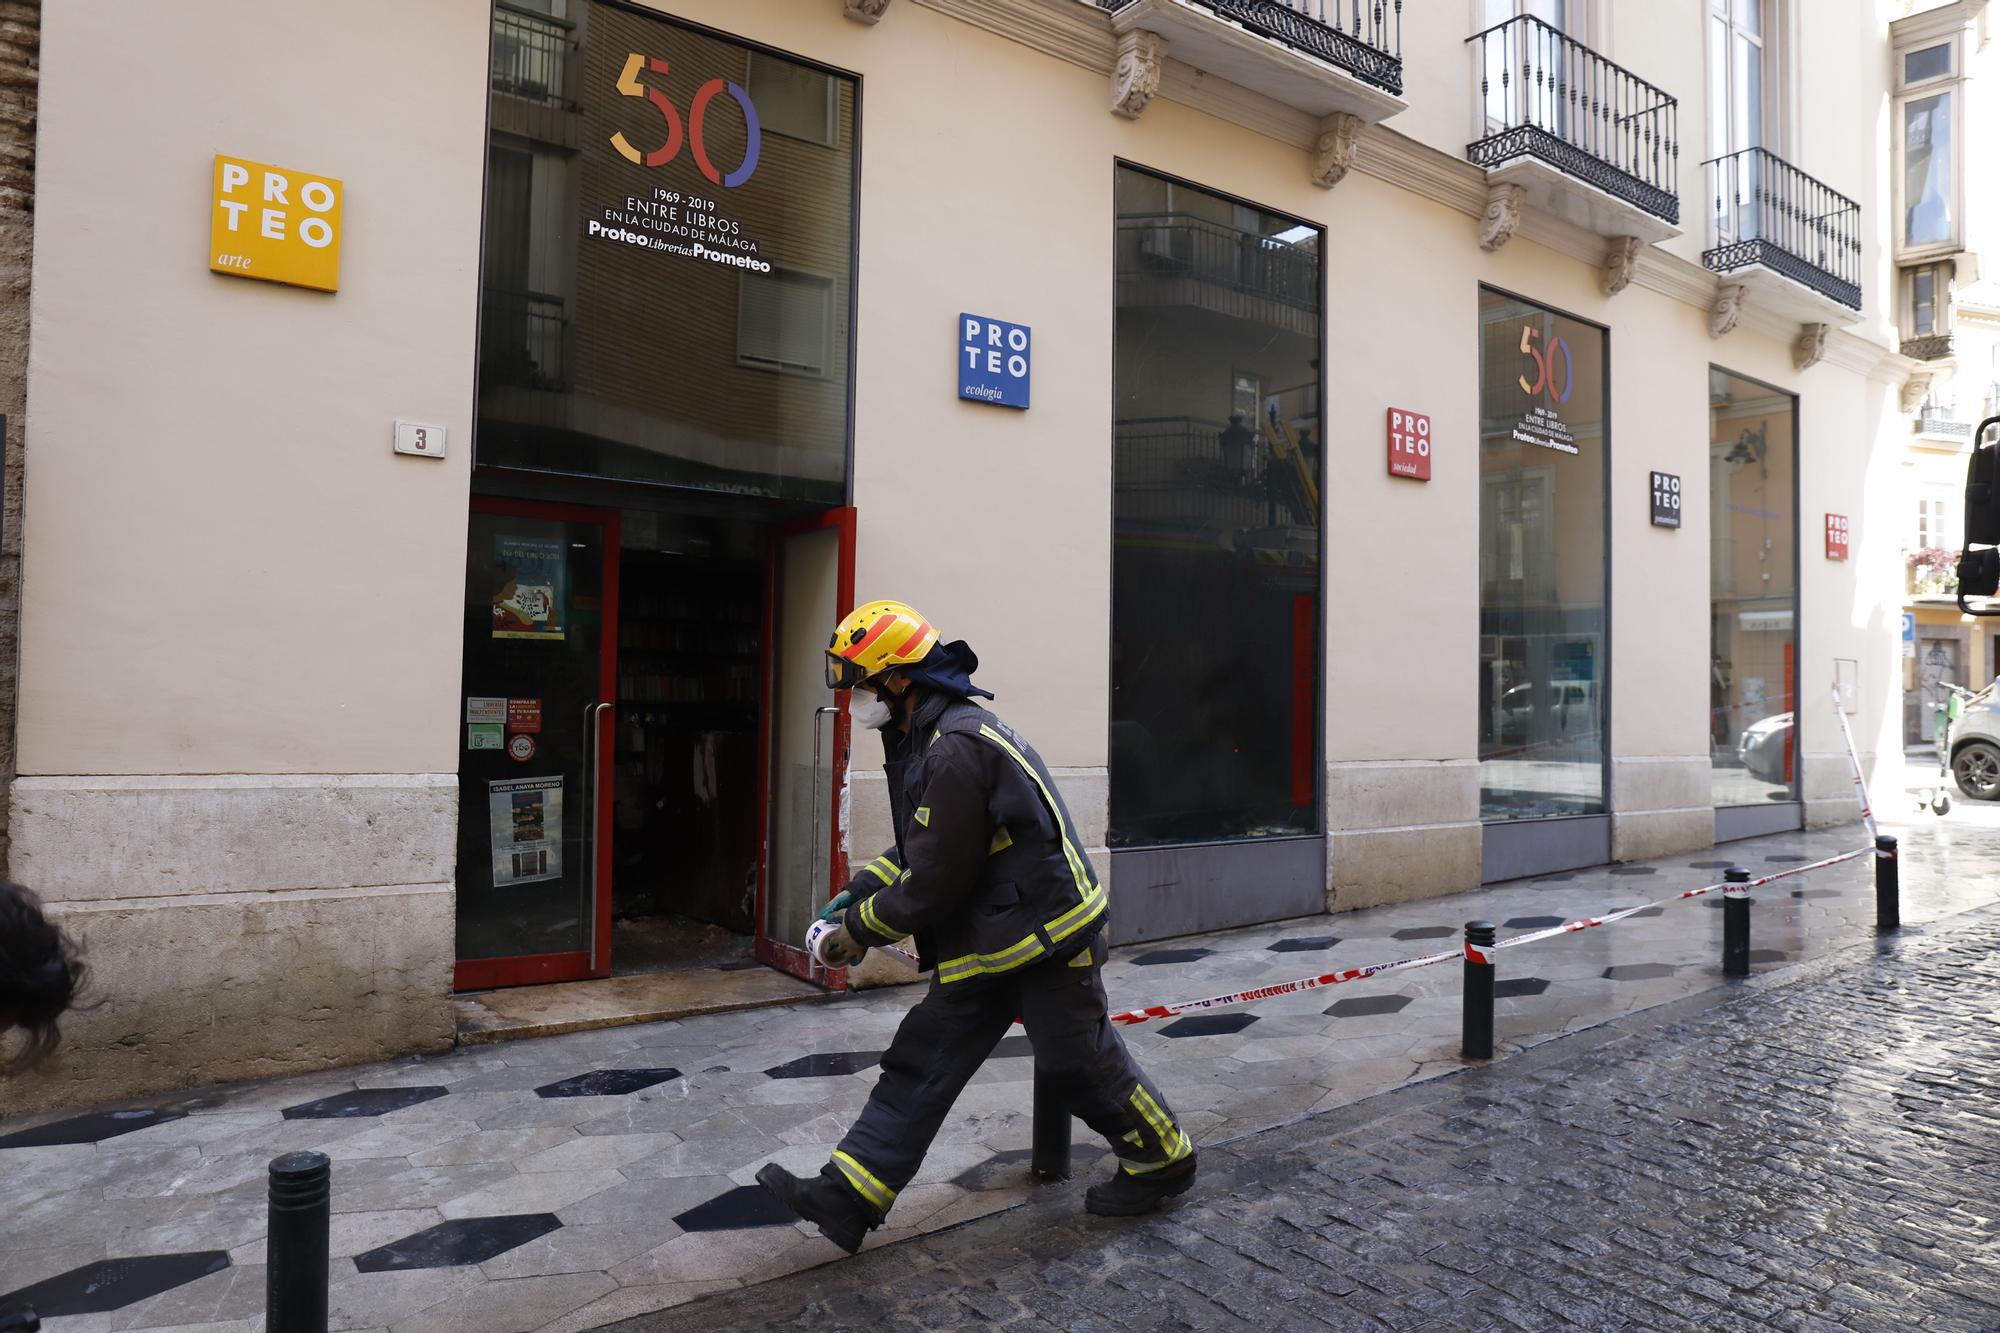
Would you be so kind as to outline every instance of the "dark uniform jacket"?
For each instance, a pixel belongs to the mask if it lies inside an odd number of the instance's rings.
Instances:
[[[1082,850],[1081,839],[1047,769],[1031,746],[996,717],[969,701],[931,692],[918,706],[910,732],[884,731],[884,751],[897,846],[863,867],[847,887],[857,898],[843,920],[856,941],[878,947],[914,935],[922,964],[942,986],[974,985],[1043,961],[1067,959],[1079,953],[1108,920],[1108,897]]]

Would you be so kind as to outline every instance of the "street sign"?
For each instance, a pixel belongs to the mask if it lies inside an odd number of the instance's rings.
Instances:
[[[1913,660],[1916,654],[1915,617],[1913,612],[1903,612],[1902,617],[1902,654],[1905,659]]]

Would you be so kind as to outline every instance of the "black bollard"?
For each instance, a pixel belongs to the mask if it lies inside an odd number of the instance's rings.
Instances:
[[[1749,870],[1742,867],[1730,867],[1725,871],[1724,880],[1729,887],[1724,890],[1724,934],[1722,968],[1724,976],[1745,976],[1749,975],[1750,929],[1750,891],[1740,885],[1747,885],[1751,878]]]
[[[1898,847],[1898,839],[1892,835],[1879,835],[1875,841],[1877,855],[1875,861],[1877,924],[1878,930],[1894,930],[1900,927],[1900,893]]]
[[[267,1242],[267,1298],[266,1327],[269,1333],[327,1333],[328,1314],[330,1195],[330,1164],[327,1155],[311,1151],[283,1154],[269,1165],[269,1226]]]
[[[1477,962],[1468,954],[1464,963],[1462,1041],[1461,1056],[1466,1059],[1492,1059],[1494,1047],[1495,965],[1491,962]],[[1497,939],[1497,929],[1491,922],[1473,921],[1465,924],[1465,943],[1489,951]]]
[[[1071,1176],[1071,1114],[1066,1101],[1038,1068],[1033,1079],[1031,1173],[1036,1180],[1046,1182],[1067,1181]]]

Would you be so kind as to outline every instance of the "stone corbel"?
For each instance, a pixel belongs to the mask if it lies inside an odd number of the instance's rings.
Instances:
[[[1924,401],[1931,387],[1933,376],[1927,372],[1913,375],[1903,383],[1900,393],[1900,409],[1903,414],[1914,414]]]
[[[1606,296],[1613,296],[1625,289],[1631,281],[1636,270],[1637,258],[1643,243],[1640,238],[1633,236],[1621,236],[1613,238],[1601,271],[1600,286]]]
[[[1740,320],[1745,289],[1744,285],[1739,283],[1724,283],[1718,288],[1710,316],[1709,330],[1713,338],[1721,338],[1733,330]]]
[[[844,13],[846,18],[868,25],[872,25],[878,22],[888,7],[890,0],[843,0]]]
[[[1813,323],[1802,326],[1801,333],[1794,347],[1794,362],[1796,370],[1803,371],[1817,364],[1824,357],[1829,325],[1824,323]]]
[[[1127,119],[1138,119],[1158,90],[1166,56],[1167,40],[1151,31],[1134,30],[1124,33],[1119,39],[1117,57],[1111,77],[1111,111]]]
[[[1359,135],[1365,124],[1358,116],[1343,112],[1336,112],[1321,119],[1313,151],[1311,177],[1315,184],[1330,190],[1342,180],[1354,163]]]
[[[1514,235],[1521,222],[1523,193],[1520,186],[1508,183],[1489,186],[1486,207],[1483,215],[1479,243],[1482,248],[1490,252],[1499,250]]]

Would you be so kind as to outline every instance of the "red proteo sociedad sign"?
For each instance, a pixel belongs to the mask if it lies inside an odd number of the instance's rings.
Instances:
[[[1388,468],[1390,475],[1428,481],[1431,477],[1431,424],[1429,416],[1391,407],[1387,412],[1388,430]]]

